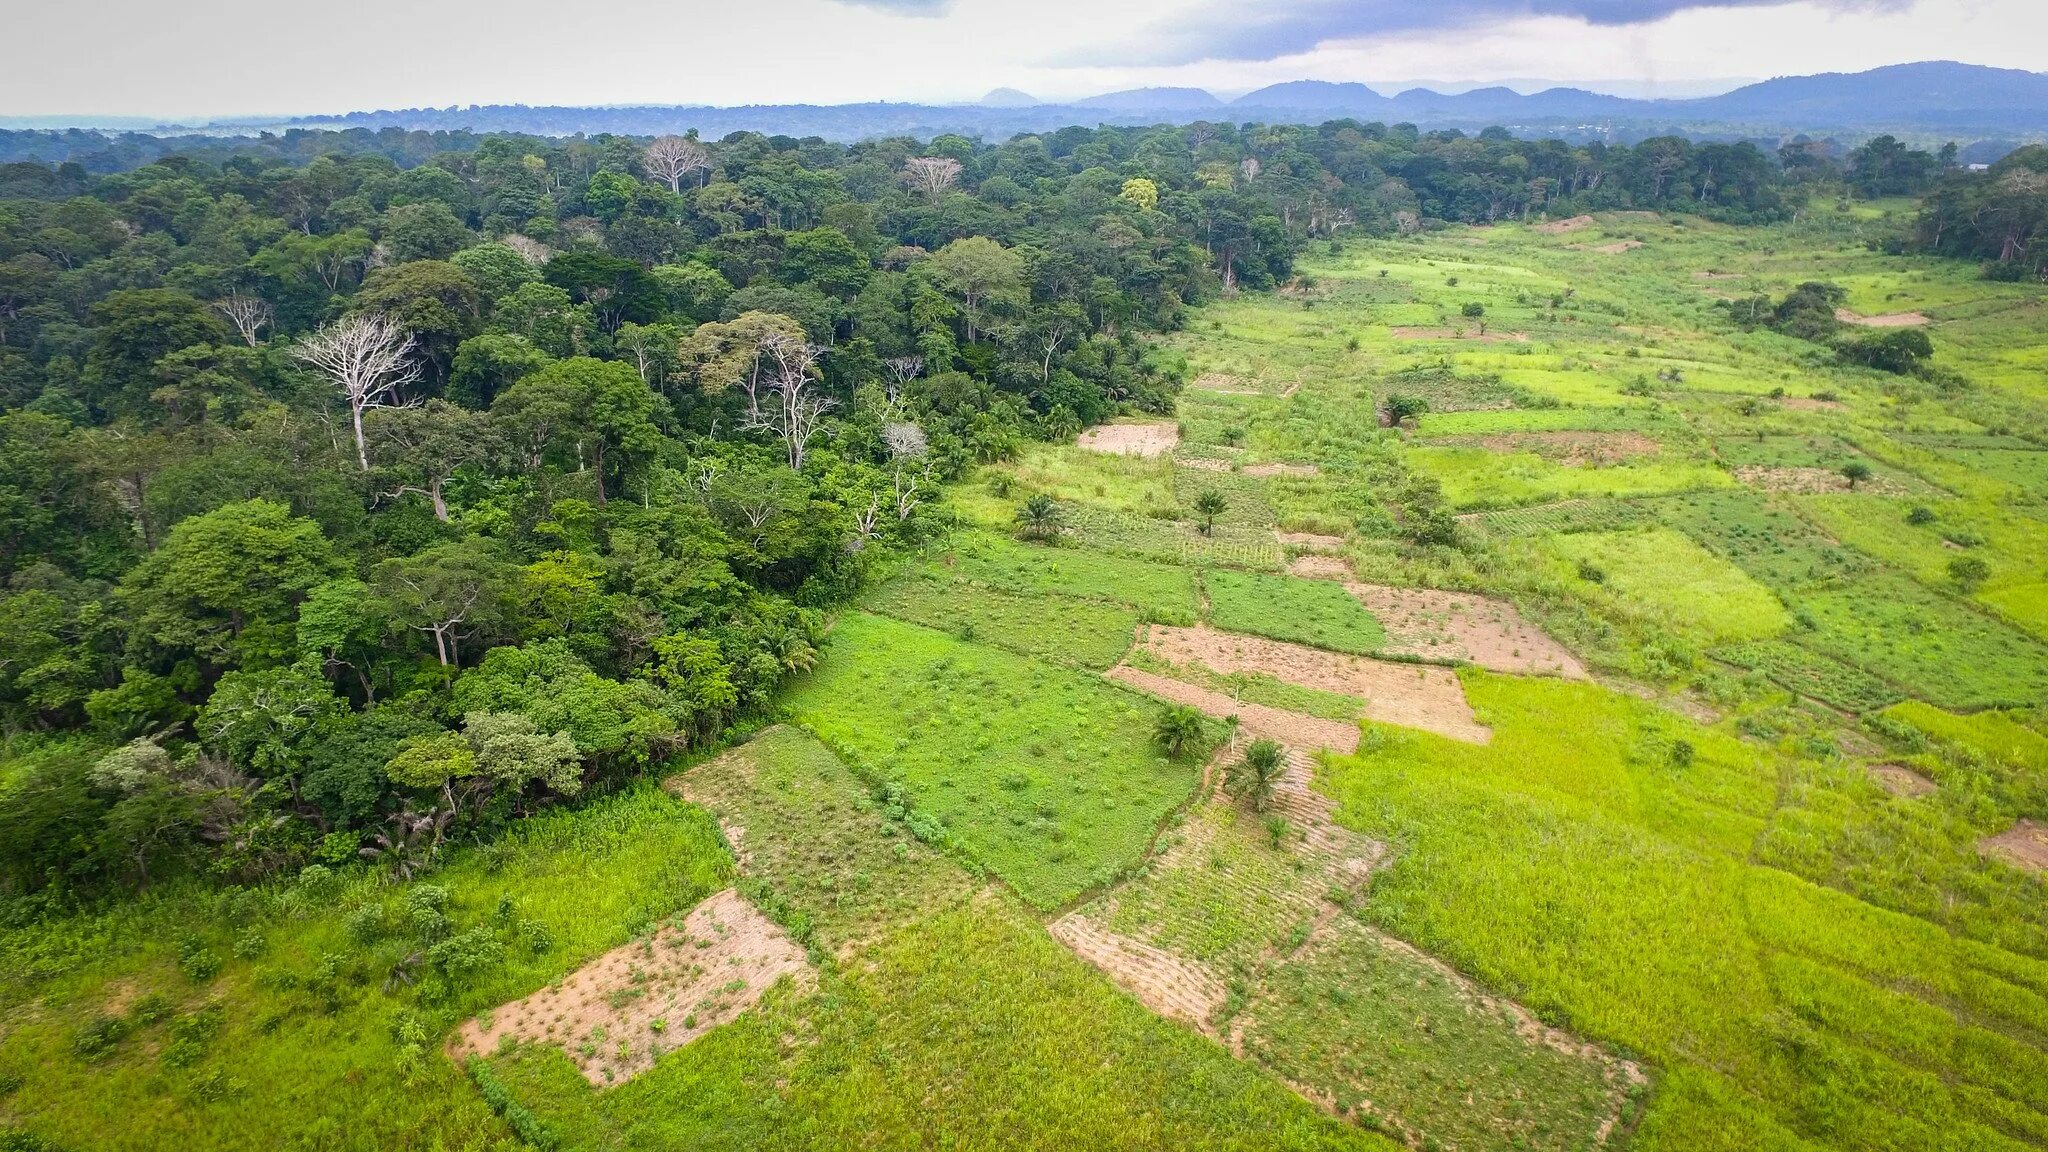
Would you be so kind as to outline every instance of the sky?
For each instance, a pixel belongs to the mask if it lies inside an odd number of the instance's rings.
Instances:
[[[704,104],[970,101],[1001,85],[1051,101],[1152,84],[1202,87],[1225,96],[1291,78],[1366,82],[1392,90],[1423,77],[1455,83],[1537,78],[1636,95],[1695,95],[1754,79],[1935,59],[2038,70],[2048,65],[2048,0],[1219,0],[615,0],[589,8],[544,0],[353,0],[345,5],[274,0],[8,0],[6,66],[0,69],[0,116],[131,115],[187,120],[228,115],[288,115],[460,104]]]

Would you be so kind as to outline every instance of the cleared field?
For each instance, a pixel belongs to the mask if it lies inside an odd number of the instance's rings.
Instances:
[[[1032,904],[1050,909],[1138,861],[1162,819],[1193,792],[1194,768],[1165,760],[1150,744],[1151,706],[1087,673],[956,639],[948,634],[863,613],[841,617],[822,661],[788,696],[786,712],[904,811],[918,817],[907,825],[920,839],[951,846],[1004,880]]]

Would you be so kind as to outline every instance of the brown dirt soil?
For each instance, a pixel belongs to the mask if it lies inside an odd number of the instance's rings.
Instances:
[[[1779,402],[1783,409],[1798,411],[1813,411],[1817,410],[1834,411],[1846,410],[1846,405],[1839,401],[1822,400],[1810,397],[1783,397]]]
[[[1230,472],[1233,466],[1231,461],[1207,457],[1186,457],[1176,456],[1174,463],[1178,466],[1202,471],[1221,472]]]
[[[1275,537],[1284,546],[1320,549],[1341,549],[1345,543],[1345,537],[1310,533],[1293,533],[1275,530]]]
[[[1398,339],[1432,340],[1443,339],[1467,340],[1481,343],[1528,342],[1530,337],[1525,333],[1479,333],[1457,328],[1417,326],[1392,326],[1389,332]]]
[[[1077,438],[1077,445],[1084,449],[1112,454],[1152,457],[1171,452],[1179,442],[1178,426],[1173,423],[1104,424],[1084,432]]]
[[[1252,736],[1349,753],[1357,749],[1360,733],[1356,725],[1259,705],[1232,701],[1231,697],[1181,681],[1119,664],[1105,672],[1105,676],[1167,701],[1192,707],[1218,719],[1236,715],[1240,717],[1240,730]]]
[[[1875,328],[1919,327],[1931,323],[1930,318],[1919,312],[1912,312],[1864,316],[1845,308],[1837,308],[1835,317],[1839,322],[1856,326]]]
[[[1512,604],[1468,593],[1354,584],[1346,587],[1379,619],[1388,634],[1387,652],[1427,659],[1458,660],[1496,671],[1520,674],[1547,674],[1575,680],[1588,679],[1587,671],[1570,650],[1524,619]]]
[[[786,976],[807,992],[816,982],[803,949],[732,889],[709,896],[677,924],[665,923],[652,937],[613,949],[553,985],[466,1022],[449,1042],[453,1057],[494,1052],[505,1039],[560,1046],[591,1083],[600,1087],[628,1079],[650,1068],[660,1053],[680,1047],[740,1015]]]
[[[1582,230],[1595,225],[1596,221],[1591,215],[1580,215],[1562,220],[1550,221],[1534,226],[1533,231],[1542,234],[1550,235],[1565,234]]]
[[[1838,470],[1818,467],[1772,467],[1751,466],[1735,468],[1734,475],[1746,486],[1767,491],[1778,491],[1808,494],[1844,492],[1851,491],[1849,481]],[[1892,496],[1908,494],[1910,489],[1886,477],[1874,476],[1857,484],[1856,491]]]
[[[1151,944],[1112,932],[1076,911],[1052,922],[1047,928],[1051,935],[1159,1015],[1190,1023],[1206,1032],[1212,1032],[1209,1021],[1228,999],[1225,983],[1199,965]]]
[[[1153,654],[1173,664],[1201,663],[1217,673],[1255,672],[1298,686],[1355,697],[1364,701],[1363,715],[1375,721],[1417,728],[1476,743],[1490,743],[1492,732],[1476,721],[1455,673],[1445,668],[1385,661],[1336,653],[1307,646],[1223,632],[1199,625],[1192,628],[1152,625],[1138,642]],[[1346,752],[1357,746],[1357,730],[1351,729],[1346,746],[1268,733],[1285,743],[1319,744]],[[1219,695],[1224,711],[1218,715],[1229,715],[1230,699]],[[1252,728],[1252,717],[1245,711],[1245,727]],[[1334,723],[1298,717],[1317,725]]]
[[[1593,247],[1588,250],[1609,255],[1619,255],[1645,246],[1644,242],[1631,239]]]
[[[1294,558],[1287,570],[1290,575],[1307,578],[1350,581],[1354,574],[1348,562],[1339,557],[1320,554],[1305,554]]]
[[[1244,475],[1255,477],[1294,476],[1300,477],[1315,476],[1321,471],[1317,465],[1278,463],[1267,463],[1248,466],[1242,469]]]
[[[2048,825],[2022,818],[2007,832],[1978,841],[1979,851],[1998,856],[2019,868],[2038,873],[2048,873]]]
[[[1637,433],[1618,432],[1555,431],[1503,433],[1474,438],[1470,441],[1495,453],[1531,452],[1571,467],[1613,465],[1632,458],[1657,454],[1661,448],[1657,441]]]
[[[1877,785],[1892,795],[1907,798],[1916,798],[1933,793],[1937,786],[1933,781],[1910,769],[1898,764],[1873,764],[1868,767],[1868,774]]]

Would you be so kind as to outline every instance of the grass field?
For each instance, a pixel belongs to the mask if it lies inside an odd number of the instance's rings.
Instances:
[[[1369,654],[1385,643],[1385,633],[1376,618],[1338,584],[1327,581],[1216,569],[1204,574],[1203,588],[1209,600],[1209,617],[1214,626],[1225,631],[1254,634],[1354,654]]]

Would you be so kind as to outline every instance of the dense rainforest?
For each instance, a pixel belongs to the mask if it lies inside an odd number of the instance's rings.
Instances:
[[[1387,234],[1512,217],[1636,207],[1759,221],[1789,216],[1812,183],[1938,182],[1924,243],[2032,273],[2044,164],[2034,148],[1985,173],[1948,172],[1939,157],[1857,154],[1845,170],[1819,154],[1661,139],[1615,149],[1342,122],[1313,127],[1078,128],[991,145],[956,137],[841,145],[782,137],[553,139],[384,132],[306,133],[92,162],[0,166],[0,773],[0,891],[17,917],[192,873],[234,881],[369,858],[409,874],[451,839],[485,836],[528,811],[603,789],[760,715],[781,679],[811,664],[826,609],[851,594],[878,558],[944,529],[932,497],[959,470],[1129,410],[1167,411],[1178,376],[1146,343],[1205,297],[1283,284],[1299,247],[1350,230]]]

